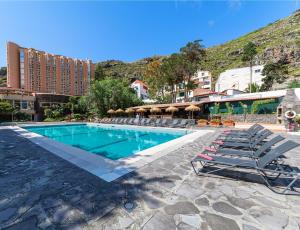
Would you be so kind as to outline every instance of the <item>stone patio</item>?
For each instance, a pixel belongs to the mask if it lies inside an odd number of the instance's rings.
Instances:
[[[106,182],[73,165],[25,139],[8,129],[0,128],[0,229],[94,229],[143,229],[147,230],[174,229],[184,229],[231,230],[242,229],[246,230],[265,229],[300,229],[300,197],[292,196],[277,195],[261,184],[255,175],[247,175],[238,174],[239,180],[228,177],[224,178],[216,177],[199,177],[194,174],[190,165],[192,157],[217,136],[220,129],[161,158],[111,183]],[[300,147],[289,152],[287,156],[294,166],[300,166]],[[289,136],[289,138],[300,142],[300,136]],[[133,209],[126,209],[124,206],[133,204]]]

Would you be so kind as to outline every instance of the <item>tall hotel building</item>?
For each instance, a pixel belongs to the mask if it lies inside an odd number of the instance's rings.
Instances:
[[[66,95],[82,95],[86,93],[90,85],[91,80],[94,78],[94,65],[91,60],[81,60],[70,58],[64,56],[51,54],[30,48],[25,48],[11,42],[7,42],[7,83],[8,87],[16,89],[21,89],[28,91],[39,93],[44,93]]]

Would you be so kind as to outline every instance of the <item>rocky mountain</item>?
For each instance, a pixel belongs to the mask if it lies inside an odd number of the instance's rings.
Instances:
[[[255,62],[258,64],[265,64],[269,62],[275,62],[284,58],[289,62],[288,66],[289,68],[290,80],[295,76],[300,78],[300,9],[288,17],[274,22],[264,27],[233,40],[213,47],[207,48],[207,59],[203,64],[202,69],[211,71],[215,80],[218,77],[220,73],[228,69],[246,66],[247,64],[242,62],[241,58],[244,45],[250,41],[256,43],[258,53]],[[140,78],[142,75],[146,64],[154,58],[145,58],[145,59],[130,63],[126,63],[121,61],[108,61],[100,63],[104,69],[105,73],[112,76],[132,78]]]

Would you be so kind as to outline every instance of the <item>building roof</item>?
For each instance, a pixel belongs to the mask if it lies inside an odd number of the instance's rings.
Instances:
[[[188,102],[176,103],[160,104],[151,104],[138,106],[134,107],[131,108],[135,109],[142,108],[147,109],[151,109],[153,107],[157,107],[161,109],[165,109],[171,106],[173,106],[179,108],[184,108],[193,104],[194,105],[199,105],[205,103],[201,101],[202,102],[198,101],[200,102]]]
[[[149,87],[142,81],[137,79],[138,80],[136,80],[131,84],[140,84],[147,88]]]
[[[193,90],[193,96],[208,96],[214,94],[221,94],[225,95],[227,94],[221,93],[220,93],[213,91],[209,89],[199,88],[197,88]]]

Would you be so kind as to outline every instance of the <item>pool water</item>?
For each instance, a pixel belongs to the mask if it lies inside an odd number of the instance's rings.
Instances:
[[[76,147],[101,156],[114,160],[131,156],[138,152],[149,148],[169,141],[180,137],[186,134],[186,131],[167,131],[153,130],[145,128],[136,129],[132,129],[119,126],[100,126],[88,124],[81,124],[79,125],[61,125],[39,126],[24,128],[30,131],[42,135],[59,142]]]

